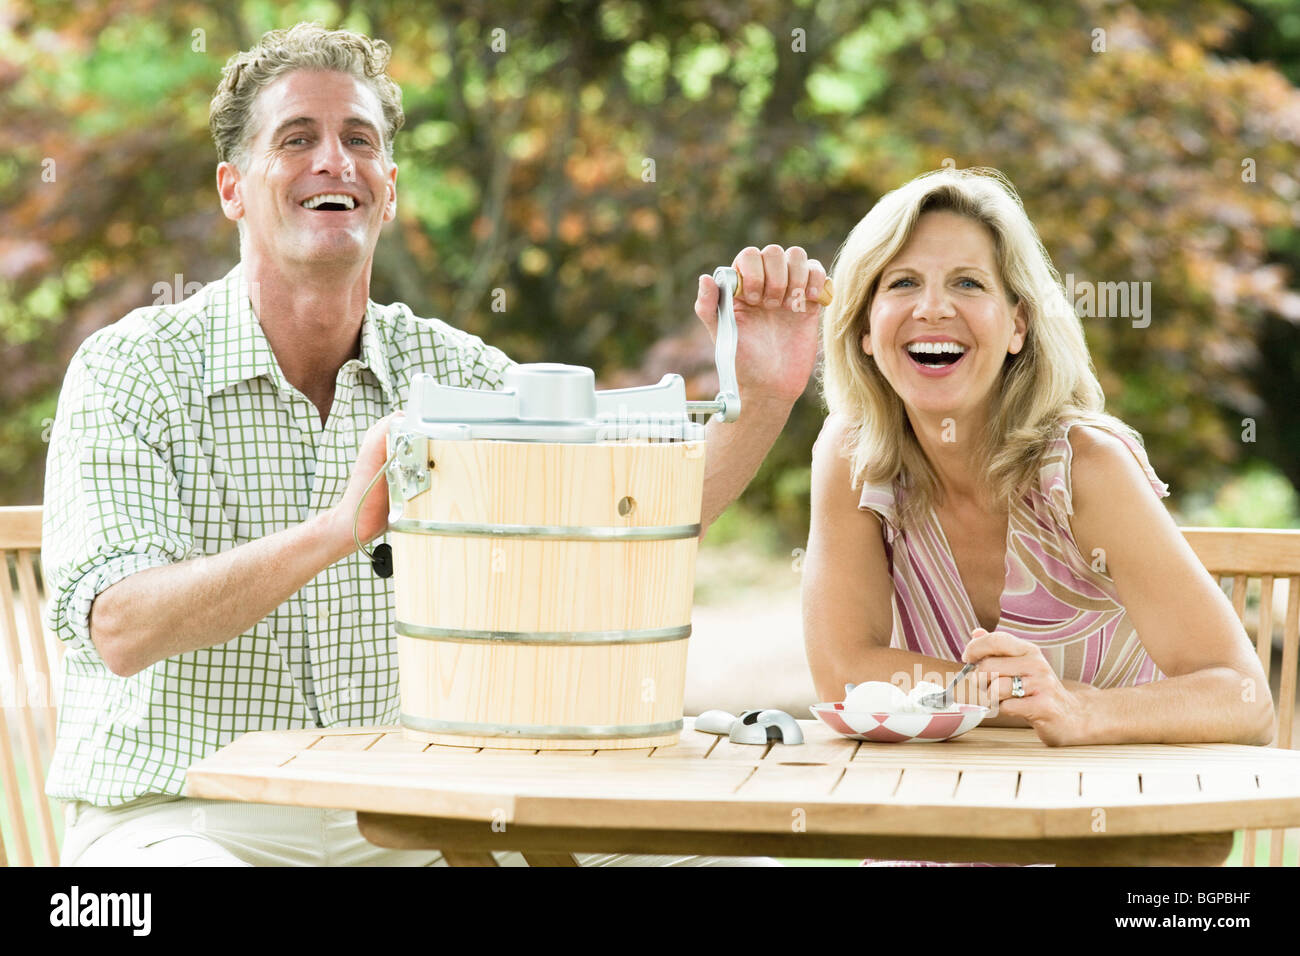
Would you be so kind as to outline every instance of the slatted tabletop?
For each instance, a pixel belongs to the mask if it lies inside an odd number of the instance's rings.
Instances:
[[[407,738],[394,726],[249,733],[189,770],[186,792],[192,797],[357,810],[362,831],[378,845],[434,848],[469,853],[513,849],[542,854],[577,852],[636,852],[1080,863],[1218,863],[1228,856],[1234,830],[1300,826],[1300,752],[1234,745],[1130,745],[1048,748],[1030,730],[978,728],[951,742],[918,744],[866,744],[841,738],[817,721],[800,721],[806,744],[750,746],[696,731],[689,717],[679,745],[645,750],[531,751],[441,746]]]

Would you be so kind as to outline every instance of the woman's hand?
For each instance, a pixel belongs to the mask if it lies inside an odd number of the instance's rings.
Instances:
[[[751,246],[739,252],[733,264],[740,276],[743,294],[734,300],[733,307],[738,329],[736,372],[742,401],[770,399],[790,405],[804,392],[815,365],[819,336],[818,317],[822,306],[818,303],[826,283],[826,271],[819,261],[809,258],[803,248],[770,245],[761,250]],[[701,275],[694,309],[716,343],[718,288],[711,276]]]
[[[977,672],[985,676],[988,705],[995,708],[995,712],[1027,720],[1043,742],[1051,746],[1079,745],[1088,742],[1089,699],[1097,690],[1079,682],[1062,682],[1046,661],[1037,645],[1003,632],[991,632],[977,627],[963,654],[964,662],[977,662]],[[1024,697],[1013,697],[1013,677],[1021,677]]]

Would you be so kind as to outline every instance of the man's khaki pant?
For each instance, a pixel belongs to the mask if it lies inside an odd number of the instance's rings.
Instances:
[[[82,802],[68,803],[64,811],[66,824],[61,859],[62,866],[446,866],[440,852],[431,850],[391,850],[372,845],[358,831],[355,812],[231,802],[152,795],[109,809]],[[574,854],[581,866],[780,866],[770,858],[588,854]],[[492,853],[500,866],[527,866],[520,852],[504,851]]]

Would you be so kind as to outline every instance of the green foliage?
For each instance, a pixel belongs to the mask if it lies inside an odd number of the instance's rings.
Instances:
[[[860,27],[849,34],[837,45],[833,64],[813,72],[808,79],[808,93],[813,106],[820,112],[853,116],[887,87],[890,80],[890,59],[906,44],[922,41],[922,53],[930,60],[942,55],[943,41],[933,30],[952,15],[948,4],[928,6],[917,2],[907,2],[895,9],[882,5],[874,8]]]
[[[1202,493],[1190,496],[1181,510],[1180,523],[1189,526],[1289,529],[1300,528],[1300,496],[1293,485],[1272,467],[1257,465],[1232,478],[1212,494]]]

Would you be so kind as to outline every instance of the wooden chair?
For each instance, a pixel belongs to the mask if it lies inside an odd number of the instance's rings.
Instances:
[[[53,802],[44,796],[45,771],[54,746],[56,725],[55,694],[50,661],[58,662],[64,649],[42,626],[41,609],[44,597],[38,571],[41,525],[41,507],[0,507],[0,782],[3,788],[12,859],[7,858],[4,832],[0,828],[0,865],[58,865],[59,855]],[[20,781],[9,720],[14,719],[25,775]]]
[[[1230,583],[1232,605],[1252,636],[1267,680],[1273,683],[1275,585],[1286,582],[1286,601],[1283,617],[1280,671],[1273,694],[1278,714],[1278,733],[1272,746],[1290,750],[1300,746],[1295,734],[1298,648],[1300,633],[1300,531],[1237,529],[1185,528],[1183,534],[1206,569],[1225,587]],[[1269,841],[1269,866],[1282,866],[1286,830],[1244,831],[1243,865],[1254,865],[1259,837]],[[1253,609],[1248,606],[1248,589],[1259,598]],[[1251,585],[1256,577],[1261,582],[1257,592]]]

